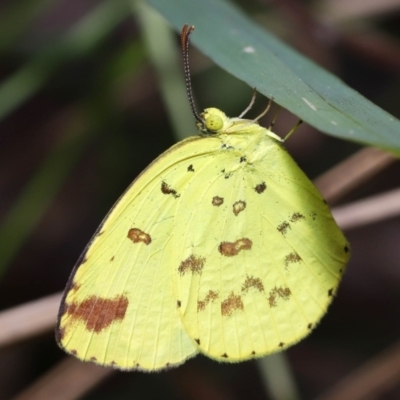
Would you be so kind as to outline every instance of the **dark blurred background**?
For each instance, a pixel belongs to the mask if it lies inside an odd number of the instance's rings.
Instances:
[[[144,45],[142,31],[135,12],[118,2],[89,0],[1,0],[0,6],[0,222],[1,275],[0,286],[0,309],[4,310],[62,290],[73,266],[105,214],[128,185],[152,160],[176,141],[158,86],[158,81]],[[320,325],[309,337],[286,352],[300,394],[304,399],[315,398],[395,344],[400,336],[400,270],[399,266],[400,221],[398,217],[346,231],[354,252],[336,299]],[[400,0],[242,1],[235,1],[251,18],[336,75],[373,102],[400,118]],[[227,365],[218,364],[203,357],[197,357],[175,370],[158,374],[116,373],[85,395],[84,399],[206,399],[267,399],[256,362]],[[0,349],[0,399],[10,399],[49,370],[66,355],[55,344],[53,331]],[[250,99],[251,89],[219,68],[192,47],[191,52],[194,91],[199,109],[215,105],[232,116],[240,114]],[[311,179],[358,150],[361,146],[322,135],[309,126],[302,126],[286,146]],[[350,201],[397,187],[400,182],[400,164],[396,162],[344,199]],[[283,111],[274,130],[281,134],[286,133],[298,118]],[[400,399],[400,384],[395,384],[371,398]],[[262,109],[267,102],[259,96],[256,108]],[[196,133],[195,122],[188,135]]]

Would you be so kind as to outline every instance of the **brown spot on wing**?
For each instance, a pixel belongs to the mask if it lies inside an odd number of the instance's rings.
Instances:
[[[194,168],[192,164],[190,164],[187,169],[188,172],[194,172]]]
[[[221,254],[228,257],[235,256],[242,250],[250,250],[252,247],[252,242],[250,239],[246,238],[242,238],[240,239],[239,239],[234,242],[223,242],[219,245],[218,249]]]
[[[301,220],[305,219],[304,215],[300,214],[302,213],[297,212],[295,214],[294,212],[290,218],[290,221],[294,223],[300,220]]]
[[[315,220],[317,216],[317,213],[315,211],[311,211],[310,214],[309,214],[313,221],[314,220]]]
[[[152,240],[150,235],[147,233],[137,228],[132,228],[130,229],[129,229],[127,237],[134,243],[140,243],[140,242],[144,243],[148,246],[150,244]]]
[[[307,327],[310,331],[313,327],[313,324],[311,323],[310,322],[307,326]]]
[[[200,339],[194,339],[197,344],[200,345]]]
[[[223,358],[229,358],[227,354],[225,353],[220,356]]]
[[[285,343],[284,342],[280,342],[278,346],[280,347],[284,347],[285,345]]]
[[[224,316],[230,316],[233,312],[237,310],[241,310],[241,312],[244,308],[241,296],[237,295],[236,295],[232,292],[231,292],[227,299],[223,300],[221,304],[221,314]]]
[[[280,298],[284,300],[288,300],[291,294],[291,292],[289,288],[288,287],[284,288],[283,287],[277,288],[279,287],[274,287],[270,292],[268,300],[270,307],[276,307],[277,305],[277,299]]]
[[[110,326],[114,321],[123,321],[129,302],[128,298],[123,295],[119,295],[111,299],[104,298],[92,295],[81,302],[74,302],[69,305],[66,312],[70,316],[72,320],[84,322],[87,330],[93,332],[98,333]]]
[[[66,331],[65,332],[65,328],[59,328],[57,329],[56,330],[56,339],[59,344],[63,339],[64,339]]]
[[[59,317],[65,316],[63,315],[66,313],[68,309],[68,302],[67,304],[65,300],[66,299],[62,300],[60,307],[59,313]]]
[[[235,148],[231,145],[229,145],[225,143],[224,142],[221,146],[221,149],[224,149],[231,150]]]
[[[215,301],[218,297],[218,292],[217,292],[210,290],[209,291],[205,297],[204,300],[198,300],[197,310],[200,311],[204,310],[209,303]]]
[[[87,258],[85,254],[85,257],[83,257],[82,261],[80,262],[80,266],[81,265],[87,262]]]
[[[328,296],[331,297],[334,295],[334,288],[332,288],[328,290]]]
[[[290,229],[290,224],[286,221],[284,221],[284,222],[280,224],[277,228],[278,231],[283,235],[285,235],[286,234],[288,229]]]
[[[247,293],[250,288],[253,288],[259,291],[259,292],[263,292],[264,291],[264,287],[262,282],[260,278],[256,278],[252,276],[247,276],[244,283],[243,284],[241,289],[242,291]]]
[[[344,249],[345,253],[348,253],[350,250],[349,246],[347,245],[345,245]]]
[[[212,205],[215,206],[219,206],[223,204],[224,200],[224,199],[218,196],[214,196],[212,200]]]
[[[187,272],[191,272],[192,274],[196,274],[200,275],[204,266],[205,260],[205,258],[197,256],[193,254],[188,257],[188,258],[181,262],[180,266],[178,268],[178,272],[182,275],[186,274]]]
[[[246,208],[246,202],[241,200],[239,200],[233,204],[233,212],[235,215],[236,216]]]
[[[74,292],[76,292],[80,289],[81,285],[75,282],[73,282],[73,283],[70,290]]]
[[[164,180],[161,185],[161,189],[162,193],[167,195],[171,194],[174,198],[178,198],[180,196],[175,189],[171,188]]]
[[[290,264],[293,263],[298,263],[303,260],[301,258],[296,252],[293,252],[285,256],[285,258],[284,263],[286,267]]]
[[[261,194],[262,193],[266,190],[267,186],[266,186],[265,182],[263,182],[261,183],[256,185],[254,189],[257,193]]]

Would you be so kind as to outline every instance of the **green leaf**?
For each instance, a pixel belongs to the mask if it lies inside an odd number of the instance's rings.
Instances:
[[[247,83],[282,106],[321,131],[337,137],[382,148],[400,155],[400,122],[395,118],[366,99],[334,76],[286,45],[259,26],[231,4],[223,0],[148,0],[154,7],[179,31],[185,23],[195,25],[196,29],[192,36],[193,44],[220,66],[233,75]]]

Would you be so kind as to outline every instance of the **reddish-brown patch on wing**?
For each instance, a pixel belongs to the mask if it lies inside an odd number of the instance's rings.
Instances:
[[[286,267],[290,264],[294,263],[298,263],[303,260],[301,258],[296,252],[292,252],[292,253],[286,255],[285,258],[284,263]]]
[[[212,204],[213,206],[217,206],[217,207],[223,204],[224,200],[224,199],[218,196],[214,196],[212,200]]]
[[[178,268],[178,272],[182,275],[186,274],[187,272],[191,272],[192,274],[196,274],[200,275],[204,266],[205,261],[206,259],[202,257],[199,257],[193,254],[192,255],[188,257],[188,258],[181,262],[180,266]]]
[[[286,288],[280,287],[281,288],[275,287],[270,292],[268,300],[269,302],[270,307],[276,307],[277,305],[277,299],[280,298],[284,300],[288,300],[290,298],[291,292],[289,288],[287,286]]]
[[[171,194],[174,198],[178,198],[180,196],[175,189],[171,188],[164,180],[161,185],[161,191],[162,193],[167,195]]]
[[[150,235],[147,233],[137,228],[132,228],[130,229],[129,229],[127,237],[132,240],[133,243],[137,243],[142,242],[148,245],[150,244],[152,240]]]
[[[264,287],[262,282],[260,278],[257,278],[253,276],[247,276],[244,283],[242,285],[242,289],[241,287],[242,292],[247,293],[251,287],[252,288],[253,288],[259,291],[259,292],[263,292],[264,291]]]
[[[84,256],[79,265],[81,265],[87,262],[87,260],[86,256]]]
[[[233,212],[235,215],[236,216],[246,208],[246,202],[241,200],[239,200],[233,204]]]
[[[204,300],[198,300],[198,303],[197,310],[200,311],[204,310],[209,303],[215,301],[218,297],[218,292],[217,292],[210,290],[209,291],[205,297]]]
[[[267,186],[266,186],[265,182],[263,182],[261,183],[256,185],[254,189],[257,193],[261,194],[262,193],[266,190]]]
[[[283,235],[285,235],[286,234],[288,229],[290,229],[290,224],[286,221],[284,221],[284,222],[280,224],[277,228],[278,231]]]
[[[73,282],[72,287],[71,285],[70,291],[76,292],[80,289],[81,285],[75,282]]]
[[[305,216],[298,212],[295,213],[294,212],[290,218],[290,221],[294,223],[299,221],[300,220],[306,219],[305,218]]]
[[[241,297],[242,296],[236,295],[233,293],[235,292],[231,292],[229,296],[221,303],[221,314],[224,316],[230,316],[234,312],[237,310],[243,311],[244,307]]]
[[[69,305],[66,312],[72,320],[81,321],[85,324],[88,331],[99,333],[111,325],[114,321],[123,321],[129,302],[128,298],[123,295],[119,295],[111,299],[104,298],[92,295],[81,302],[74,302]]]
[[[221,254],[228,257],[235,256],[242,250],[250,250],[252,247],[252,242],[250,239],[246,238],[242,238],[240,239],[239,239],[234,242],[223,242],[219,245],[218,249]]]

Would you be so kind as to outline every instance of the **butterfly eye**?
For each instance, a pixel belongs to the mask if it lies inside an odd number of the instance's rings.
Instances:
[[[206,118],[205,125],[207,131],[216,132],[222,129],[223,125],[223,120],[220,116],[216,115],[210,115],[210,116]]]

